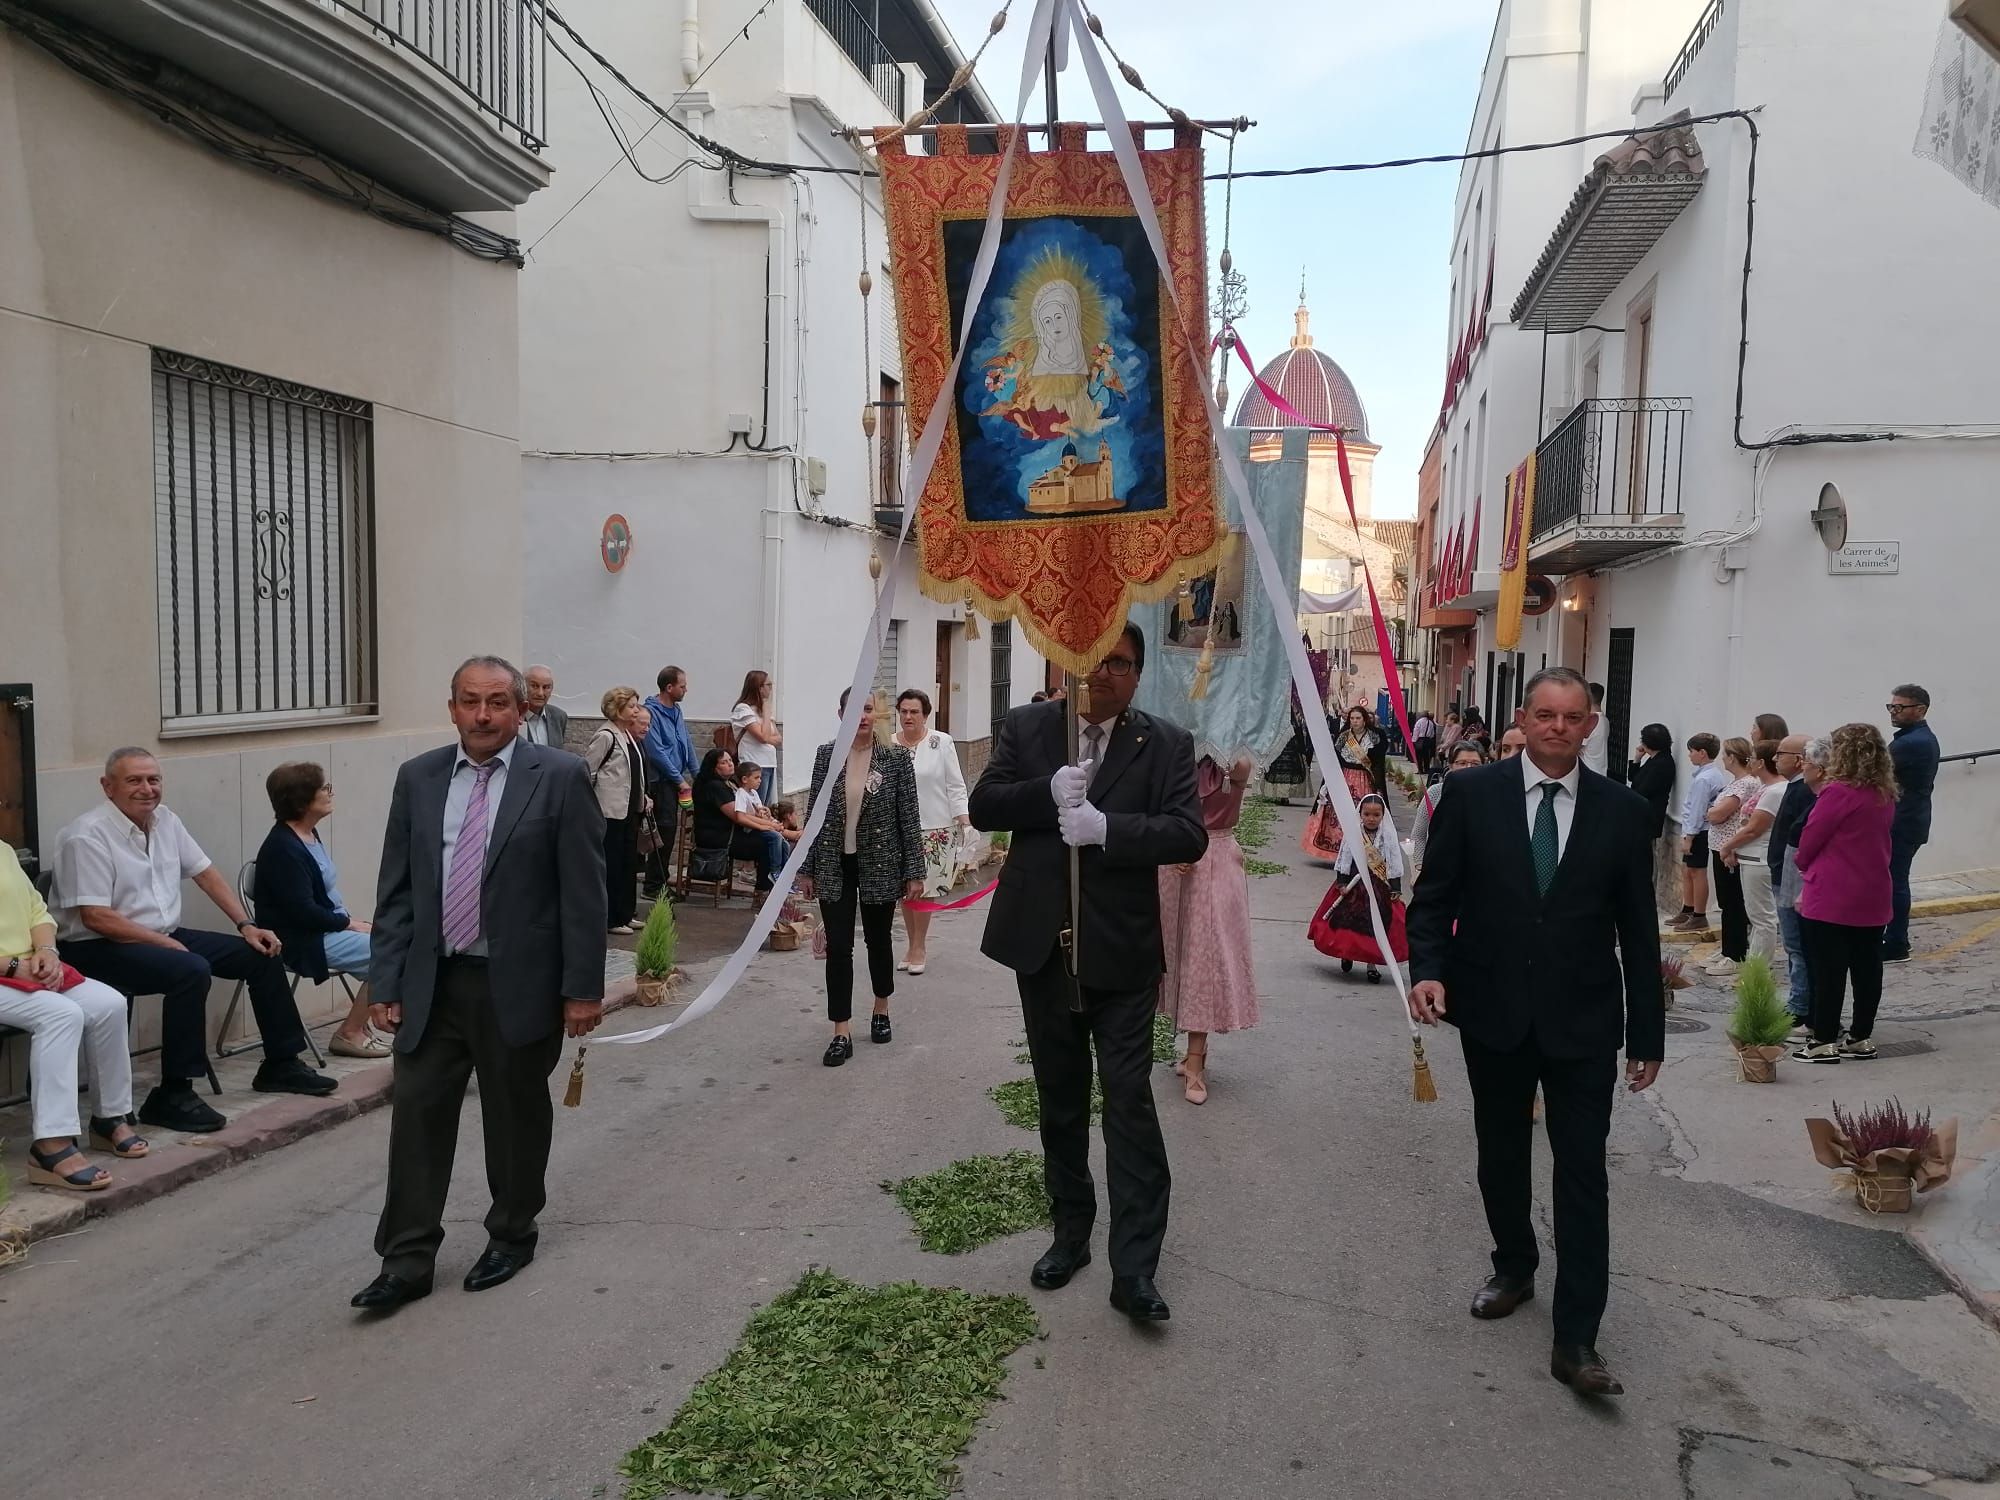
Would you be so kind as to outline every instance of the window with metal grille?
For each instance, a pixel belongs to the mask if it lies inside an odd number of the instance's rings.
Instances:
[[[991,732],[997,740],[1003,721],[1011,706],[1011,670],[1013,643],[1011,620],[989,624],[991,687]]]
[[[179,354],[154,350],[153,389],[162,733],[255,729],[267,724],[372,716],[376,711],[371,409],[368,403]]]

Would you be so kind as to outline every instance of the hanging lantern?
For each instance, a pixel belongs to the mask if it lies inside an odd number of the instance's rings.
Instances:
[[[879,582],[883,569],[883,563],[878,544],[871,544],[871,550],[868,562],[868,571],[872,581]]]
[[[980,638],[978,622],[979,617],[973,603],[973,595],[968,591],[965,603],[965,639],[969,642],[977,642]]]

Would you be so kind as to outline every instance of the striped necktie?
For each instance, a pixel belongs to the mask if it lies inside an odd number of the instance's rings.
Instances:
[[[443,913],[443,935],[448,952],[463,953],[478,941],[481,934],[481,894],[488,829],[488,789],[491,778],[503,764],[497,757],[473,768],[475,778],[455,845],[445,893]]]

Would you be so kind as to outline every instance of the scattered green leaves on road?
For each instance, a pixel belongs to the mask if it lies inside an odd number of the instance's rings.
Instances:
[[[1000,1395],[1004,1359],[1037,1334],[1036,1319],[1026,1299],[899,1283],[871,1289],[816,1268],[751,1320],[727,1361],[698,1384],[669,1427],[629,1453],[619,1467],[630,1479],[624,1500],[646,1500],[676,1492],[701,1492],[779,1500],[944,1500],[957,1485],[957,1463],[987,1405]]]
[[[1176,1060],[1176,1031],[1172,1018],[1157,1014],[1153,1017],[1152,1059],[1155,1063],[1172,1062]]]
[[[1288,867],[1281,863],[1252,857],[1244,859],[1244,866],[1247,874],[1253,877],[1261,878],[1284,873]]]
[[[1246,873],[1259,878],[1282,873],[1288,868],[1284,864],[1264,859],[1249,857],[1247,852],[1264,848],[1273,837],[1277,804],[1264,798],[1247,798],[1242,805],[1236,831],[1238,846],[1247,853],[1244,862]]]
[[[1033,1077],[1011,1080],[988,1090],[988,1094],[1008,1122],[1022,1129],[1034,1130],[1039,1128],[1040,1120],[1038,1095]],[[1101,1081],[1093,1075],[1089,1107],[1089,1117],[1092,1124],[1099,1122],[1102,1116],[1103,1100]]]
[[[959,1254],[1000,1238],[1051,1223],[1041,1155],[1017,1149],[1000,1156],[979,1156],[953,1163],[941,1170],[883,1185],[911,1217],[923,1250],[942,1254]]]

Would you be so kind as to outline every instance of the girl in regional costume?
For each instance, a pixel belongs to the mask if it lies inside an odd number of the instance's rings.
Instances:
[[[1343,847],[1335,864],[1335,878],[1309,927],[1309,938],[1321,953],[1341,959],[1343,972],[1351,972],[1354,962],[1366,963],[1369,980],[1380,982],[1380,964],[1408,960],[1404,912],[1398,899],[1404,871],[1400,840],[1388,819],[1385,799],[1370,793],[1358,805],[1364,832],[1365,867],[1353,848]],[[1377,942],[1369,911],[1368,890],[1372,887],[1392,950],[1385,957]]]
[[[1335,735],[1334,746],[1338,770],[1357,802],[1369,795],[1386,792],[1385,747],[1369,711],[1357,705],[1347,710],[1344,727]],[[1302,851],[1310,858],[1337,862],[1344,834],[1331,806],[1330,792],[1323,788],[1301,839]]]
[[[1159,990],[1158,1013],[1173,1018],[1176,1030],[1187,1033],[1187,1051],[1175,1069],[1185,1079],[1185,1098],[1197,1105],[1207,1100],[1205,1067],[1208,1035],[1250,1029],[1259,1017],[1251,960],[1247,876],[1235,834],[1245,787],[1254,767],[1248,759],[1239,759],[1226,774],[1213,759],[1203,758],[1197,766],[1197,787],[1209,840],[1206,855],[1196,864],[1160,868],[1161,921],[1167,963]]]

